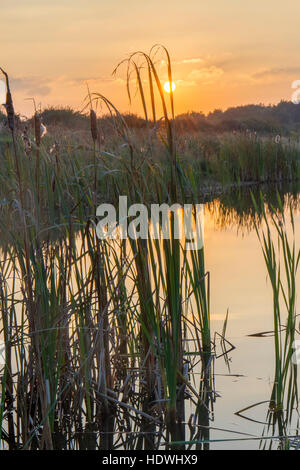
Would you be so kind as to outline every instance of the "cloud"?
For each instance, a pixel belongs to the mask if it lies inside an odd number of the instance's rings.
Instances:
[[[200,82],[203,84],[209,84],[214,82],[224,74],[224,70],[221,68],[213,65],[209,67],[203,67],[199,69],[196,69],[192,70],[188,76],[189,80],[193,81]]]
[[[125,81],[121,78],[110,77],[106,78],[94,76],[86,77],[69,77],[65,75],[47,78],[27,76],[21,77],[10,77],[11,89],[13,94],[15,93],[22,96],[25,98],[31,97],[36,98],[36,97],[43,98],[52,94],[56,90],[60,90],[77,88],[80,89],[84,88],[86,91],[86,84],[88,84],[91,91],[94,92],[100,86],[113,83],[120,86],[120,85],[124,86]]]
[[[188,80],[183,80],[179,79],[181,80],[176,80],[176,82],[175,83],[180,85],[180,87],[192,87],[197,85],[198,84],[194,81]]]
[[[98,76],[94,75],[96,76],[81,76],[70,78],[64,77],[66,76],[59,77],[63,80],[69,80],[75,83],[79,83],[94,82],[98,83],[100,82],[107,83],[120,82],[124,83],[125,81],[124,79],[117,77],[113,76],[107,77]]]
[[[202,63],[205,61],[201,58],[191,58],[189,59],[184,59],[180,61],[177,61],[176,64],[191,64]]]
[[[274,68],[264,69],[260,71],[253,74],[252,74],[251,78],[252,78],[256,80],[266,79],[280,77],[295,75],[293,76],[299,76],[300,74],[300,67],[289,67],[287,68]]]
[[[21,91],[25,94],[28,94],[32,96],[44,96],[48,95],[51,91],[51,87],[48,79],[44,79],[40,77],[13,77],[10,79],[12,91]]]

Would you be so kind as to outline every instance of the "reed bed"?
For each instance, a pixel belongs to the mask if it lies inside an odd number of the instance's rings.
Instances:
[[[166,57],[168,79],[172,83],[172,70],[169,52],[156,45],[149,53],[136,52],[117,67],[126,66],[127,90],[131,99],[131,77],[135,75],[139,95],[148,127],[147,138],[143,137],[143,145],[110,100],[98,93],[88,93],[86,107],[90,112],[91,132],[90,143],[72,142],[42,135],[40,116],[36,111],[34,118],[34,139],[29,129],[17,129],[7,74],[7,113],[11,138],[0,144],[1,251],[0,272],[1,337],[5,347],[5,363],[1,370],[0,437],[3,449],[149,449],[183,447],[209,448],[209,423],[215,398],[213,371],[216,345],[212,339],[210,320],[210,278],[205,266],[204,246],[188,254],[183,241],[174,236],[174,217],[170,218],[171,239],[98,239],[95,230],[97,205],[107,201],[118,207],[119,195],[128,195],[128,204],[160,202],[171,204],[188,200],[195,204],[199,199],[199,183],[207,173],[214,172],[222,184],[252,180],[252,166],[246,161],[255,146],[256,154],[263,155],[259,162],[259,180],[278,178],[297,179],[299,172],[299,154],[296,150],[289,153],[282,147],[276,147],[276,164],[273,160],[275,146],[253,142],[228,140],[220,153],[199,158],[182,157],[174,123],[174,98],[171,92],[167,103],[154,60],[159,49]],[[108,110],[114,132],[109,148],[103,146],[96,112],[99,102]],[[195,366],[201,369],[200,380],[193,375]],[[186,416],[187,400],[193,412]],[[142,73],[147,75],[147,92]],[[157,119],[161,109],[163,119]],[[281,400],[276,391],[275,401]]]
[[[151,104],[154,120],[156,115],[153,87],[157,88],[164,114],[166,137],[166,156],[171,164],[165,164],[166,179],[161,175],[158,163],[147,159],[137,149],[125,121],[111,102],[101,95],[89,95],[92,146],[82,161],[82,152],[55,142],[50,152],[42,142],[40,115],[36,112],[34,119],[35,137],[31,144],[35,159],[27,146],[26,153],[15,125],[11,96],[8,92],[8,115],[13,146],[5,145],[1,173],[3,201],[1,205],[3,242],[1,258],[0,296],[1,300],[1,332],[5,347],[5,364],[2,369],[2,385],[0,423],[2,446],[11,449],[35,449],[156,448],[185,438],[185,399],[191,398],[197,408],[201,402],[201,412],[209,413],[213,398],[210,379],[211,362],[213,358],[203,248],[194,256],[191,264],[187,263],[184,247],[173,235],[174,219],[170,220],[171,240],[98,240],[95,229],[97,204],[103,200],[118,203],[119,194],[127,194],[131,202],[149,203],[151,198],[173,202],[184,189],[177,181],[177,158],[172,120],[174,116],[172,93],[170,119],[159,78],[151,55],[153,51],[149,54],[137,54],[130,57],[128,67],[134,67],[146,116],[147,111],[139,68],[135,61],[140,56],[146,61],[150,82]],[[96,114],[92,105],[100,99],[112,115],[115,132],[125,142],[119,156],[103,150],[99,144]],[[205,387],[192,386],[193,363],[185,358],[187,337],[194,342],[194,354],[203,356]],[[171,67],[168,52],[164,49],[168,62],[168,73],[171,81]],[[192,306],[186,311],[186,300]],[[151,183],[157,188],[154,196]]]

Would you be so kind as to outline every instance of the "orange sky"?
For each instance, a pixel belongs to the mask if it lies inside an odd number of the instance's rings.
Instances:
[[[86,81],[92,90],[106,95],[122,111],[141,112],[140,102],[136,98],[130,107],[124,84],[124,73],[114,80],[111,73],[115,65],[129,53],[138,49],[148,51],[154,43],[163,43],[170,51],[173,62],[174,78],[176,85],[176,114],[191,111],[202,111],[206,113],[217,108],[253,103],[275,103],[283,99],[292,99],[291,82],[300,79],[300,2],[295,0],[280,2],[276,0],[163,0],[15,0],[11,3],[0,0],[0,64],[11,76],[16,110],[28,115],[32,113],[32,103],[24,98],[33,97],[44,106],[68,105],[81,110],[86,92]],[[161,79],[166,79],[165,69],[161,68]]]

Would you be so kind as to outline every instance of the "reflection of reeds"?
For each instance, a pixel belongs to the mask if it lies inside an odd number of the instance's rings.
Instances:
[[[262,192],[265,204],[265,211],[267,215],[273,213],[275,208],[278,214],[281,211],[277,192],[280,196],[280,200],[286,211],[290,206],[293,210],[298,210],[300,202],[299,193],[299,183],[295,182],[295,184],[275,185],[252,186],[243,188],[242,192],[236,189],[227,190],[217,197],[211,196],[212,202],[207,202],[207,209],[213,216],[216,226],[220,228],[233,228],[237,227],[241,232],[247,232],[255,229],[255,225],[260,224],[264,218],[260,206],[256,212],[252,202],[252,194],[257,198]]]
[[[292,421],[295,410],[298,406],[297,363],[292,361],[295,346],[294,342],[296,337],[296,279],[300,256],[300,249],[297,252],[292,205],[289,212],[292,231],[291,237],[287,234],[286,222],[282,203],[278,195],[279,214],[273,207],[270,221],[266,214],[263,197],[259,207],[253,198],[256,211],[263,216],[264,227],[262,231],[256,226],[257,233],[262,247],[264,258],[273,292],[274,338],[275,367],[274,382],[270,402],[268,417],[269,426],[272,430],[273,435],[278,434],[284,438],[287,433],[288,426]],[[288,444],[283,438],[282,444],[285,448]],[[275,230],[276,242],[272,233],[271,228]]]
[[[64,434],[65,440],[63,446],[95,447],[97,432],[102,436],[100,445],[111,449],[114,444],[113,437],[122,420],[127,419],[129,428],[141,416],[144,430],[155,435],[157,421],[163,425],[163,414],[168,418],[171,441],[184,440],[185,389],[194,390],[189,381],[190,370],[184,366],[183,334],[187,320],[183,315],[185,292],[182,276],[187,266],[178,240],[179,253],[174,252],[170,241],[132,241],[130,246],[114,241],[99,242],[90,226],[75,235],[71,224],[67,224],[65,232],[57,242],[44,241],[40,247],[33,245],[29,259],[32,282],[29,290],[22,240],[11,236],[11,245],[7,258],[3,262],[3,275],[15,278],[15,284],[9,286],[13,293],[10,297],[4,286],[1,291],[4,337],[7,348],[7,373],[4,378],[7,392],[3,408],[7,412],[8,402],[18,410],[14,418],[18,422],[9,424],[9,442],[32,448],[55,448]],[[193,313],[194,319],[188,329],[197,337],[197,345],[206,365],[204,379],[208,378],[207,366],[209,359],[209,319],[202,299]],[[207,295],[197,282],[203,283],[202,277],[198,278],[198,265],[196,273],[191,266],[184,277],[194,279],[188,290],[189,300]],[[17,398],[10,383],[13,372],[17,374]],[[157,446],[156,441],[147,436],[145,448]],[[193,390],[194,400],[198,400],[199,394]],[[12,356],[17,358],[17,364],[12,364]],[[46,421],[51,433],[46,434]],[[202,344],[201,337],[206,338],[207,344]],[[70,437],[75,430],[75,442]],[[17,439],[12,438],[15,430]]]

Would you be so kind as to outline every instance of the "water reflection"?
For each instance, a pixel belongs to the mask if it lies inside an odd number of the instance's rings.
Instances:
[[[254,224],[256,220],[261,220],[261,213],[259,216],[254,208],[252,201],[252,195],[258,201],[261,192],[266,204],[267,211],[270,212],[271,207],[279,210],[279,205],[278,194],[285,207],[291,204],[295,211],[300,208],[300,195],[299,197],[300,185],[299,181],[292,184],[282,184],[251,186],[230,190],[225,192],[219,197],[207,202],[206,206],[208,211],[213,217],[215,227],[239,230],[241,232],[252,230],[254,229]]]
[[[212,211],[210,206],[206,213],[206,256],[212,279],[212,316],[214,328],[220,331],[225,310],[229,307],[229,338],[237,348],[232,355],[231,376],[221,362],[216,362],[216,373],[217,389],[222,395],[222,399],[216,401],[215,424],[220,428],[226,422],[230,428],[256,436],[247,440],[221,441],[225,436],[220,432],[212,432],[214,438],[220,441],[211,444],[215,448],[255,448],[259,448],[259,435],[263,436],[261,447],[271,448],[286,447],[287,440],[271,439],[272,435],[277,437],[281,435],[295,436],[298,432],[298,412],[294,409],[292,421],[285,428],[281,423],[286,422],[285,410],[272,409],[272,398],[270,403],[274,381],[275,364],[273,343],[274,339],[271,335],[253,336],[248,335],[259,332],[273,331],[273,296],[271,287],[267,277],[267,271],[254,228],[253,219],[247,210],[231,213],[229,209],[221,208],[221,216],[217,217],[221,204],[220,199]],[[286,214],[288,214],[288,203],[292,203],[295,220],[295,230],[298,234],[300,229],[299,196],[287,193],[285,197]],[[271,200],[274,207],[278,207],[277,195]],[[290,222],[286,228],[288,236],[292,232]],[[295,283],[299,287],[299,271]],[[299,309],[299,298],[296,303]],[[235,415],[238,410],[243,412]],[[276,232],[273,227],[272,234]],[[284,320],[284,308],[282,315]],[[295,396],[295,408],[297,399]]]
[[[45,331],[37,334],[44,353],[54,360],[56,369],[63,372],[57,395],[55,377],[49,379],[49,394],[57,399],[51,425],[53,447],[57,449],[147,449],[170,448],[204,449],[215,448],[259,448],[260,436],[269,437],[286,434],[290,436],[297,433],[299,423],[295,419],[287,429],[283,429],[281,411],[269,415],[276,419],[276,427],[267,417],[273,385],[274,358],[273,337],[248,336],[254,333],[273,330],[272,293],[266,278],[266,269],[254,228],[255,217],[249,188],[224,194],[206,205],[205,218],[205,248],[206,268],[210,274],[204,285],[208,295],[212,332],[219,332],[206,355],[202,348],[192,302],[186,302],[184,308],[186,327],[182,336],[184,348],[181,379],[178,383],[176,393],[177,416],[168,421],[165,417],[166,405],[159,362],[152,354],[144,354],[142,367],[139,361],[141,334],[133,321],[138,321],[138,292],[131,286],[137,274],[132,271],[132,257],[129,252],[132,247],[125,243],[117,251],[112,249],[107,259],[111,260],[112,267],[102,263],[103,251],[89,255],[89,245],[79,237],[76,252],[82,265],[80,280],[72,261],[67,265],[68,283],[59,265],[55,264],[57,284],[52,288],[57,290],[61,304],[50,298],[50,325],[44,324]],[[42,401],[37,391],[38,381],[36,358],[31,362],[32,349],[24,359],[22,365],[28,372],[25,383],[19,369],[14,375],[3,400],[6,411],[1,438],[5,446],[12,448],[12,428],[19,437],[13,441],[21,448],[25,441],[31,449],[42,447],[44,436],[40,424],[43,418]],[[3,284],[2,299],[2,316],[12,309],[20,327],[20,318],[24,318],[27,306],[26,301],[20,306],[8,293],[11,287]],[[292,201],[295,218],[296,233],[300,231],[299,197],[295,188],[278,188],[286,205]],[[71,252],[70,245],[59,242],[57,246],[48,247],[47,259],[61,259],[59,253],[66,255]],[[275,188],[262,188],[267,206],[279,207]],[[88,282],[96,266],[102,266],[96,288],[91,296]],[[164,319],[165,304],[160,297],[160,288],[153,292],[156,308]],[[13,425],[11,419],[16,408],[27,412],[26,421],[19,417]],[[285,446],[285,441],[263,440],[261,446]],[[58,355],[53,358],[50,351],[53,344],[65,344]],[[58,326],[59,334],[47,335],[46,328]],[[166,322],[159,321],[158,335],[166,331]],[[147,377],[149,360],[154,371],[153,377]],[[109,287],[104,293],[101,275],[105,278]],[[134,312],[131,325],[128,320],[129,307]],[[109,310],[108,325],[102,312]],[[2,279],[11,277],[2,268]],[[154,266],[158,264],[158,257],[153,253]],[[104,344],[110,344],[110,351],[105,350]],[[155,343],[158,353],[161,345]],[[88,360],[82,362],[88,351]],[[46,312],[41,309],[41,319]],[[236,350],[229,352],[233,344]],[[108,364],[106,353],[111,359]],[[33,334],[27,340],[32,342]],[[22,278],[17,290],[22,286]]]

